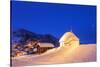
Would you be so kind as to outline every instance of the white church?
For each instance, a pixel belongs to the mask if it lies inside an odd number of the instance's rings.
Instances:
[[[63,33],[65,34],[60,38],[59,43],[60,43],[60,47],[70,46],[75,47],[79,46],[80,42],[79,43],[79,39],[72,31],[70,32]]]

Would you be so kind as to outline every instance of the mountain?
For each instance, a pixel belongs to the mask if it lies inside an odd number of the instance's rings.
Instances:
[[[39,34],[29,31],[25,29],[19,29],[16,31],[12,32],[12,38],[11,36],[12,40],[12,44],[16,42],[22,44],[26,44],[27,40],[32,39],[36,39],[40,41],[41,42],[50,43],[54,44],[55,47],[58,47],[59,45],[58,39],[52,35],[50,34]]]

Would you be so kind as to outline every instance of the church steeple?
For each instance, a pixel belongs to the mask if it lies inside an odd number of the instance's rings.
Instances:
[[[72,30],[72,25],[70,28],[70,32],[74,32]]]

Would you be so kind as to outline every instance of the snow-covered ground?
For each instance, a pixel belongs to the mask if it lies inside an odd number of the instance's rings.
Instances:
[[[74,48],[71,46],[66,46],[58,48],[56,48],[49,50],[43,54],[39,55],[29,55],[17,57],[12,58],[12,65],[13,67],[20,66],[30,66],[34,65],[47,64],[54,64],[69,63],[84,62],[96,61],[96,44],[83,44],[81,45],[80,45],[75,48]]]

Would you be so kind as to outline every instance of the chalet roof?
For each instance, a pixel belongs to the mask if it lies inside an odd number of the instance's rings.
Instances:
[[[64,42],[75,41],[79,41],[79,38],[72,32],[66,32],[61,38],[59,41],[60,42]]]
[[[42,47],[53,47],[55,46],[51,43],[39,43],[39,46]]]

